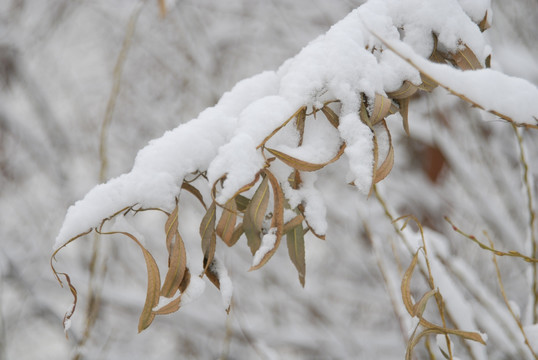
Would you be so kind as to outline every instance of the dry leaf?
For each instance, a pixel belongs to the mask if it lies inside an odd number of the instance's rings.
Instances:
[[[333,158],[326,162],[318,164],[312,163],[302,160],[296,158],[284,153],[270,148],[266,148],[271,154],[275,156],[289,166],[297,170],[302,171],[307,171],[309,172],[316,171],[336,161],[341,157],[344,152],[346,144],[342,143],[337,153]]]
[[[290,259],[297,269],[300,283],[304,288],[305,282],[305,278],[306,268],[305,259],[304,236],[304,231],[301,224],[295,227],[286,233],[288,251]]]
[[[268,178],[265,176],[248,205],[245,211],[243,222],[243,228],[252,254],[253,256],[261,245],[262,231],[262,227],[269,200],[269,193]]]
[[[232,237],[236,223],[237,219],[237,208],[236,199],[230,199],[225,205],[221,216],[216,228],[216,232],[223,241],[225,243],[230,247],[230,241]]]
[[[216,233],[215,229],[216,215],[216,203],[217,202],[213,201],[202,220],[200,226],[201,243],[202,249],[204,256],[203,263],[204,261],[204,272],[206,272],[209,266],[213,259],[216,247]]]

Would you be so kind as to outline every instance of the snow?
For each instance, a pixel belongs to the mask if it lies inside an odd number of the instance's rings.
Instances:
[[[268,233],[263,236],[261,245],[254,255],[252,263],[252,268],[258,265],[266,254],[274,248],[276,241],[276,228],[271,228]]]
[[[213,261],[213,270],[217,273],[219,281],[220,288],[220,292],[223,306],[225,311],[229,311],[231,304],[232,297],[233,293],[233,285],[226,268],[221,260],[216,257]]]

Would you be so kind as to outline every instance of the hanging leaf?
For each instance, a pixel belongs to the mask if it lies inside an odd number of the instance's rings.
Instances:
[[[304,216],[301,214],[299,214],[286,223],[284,225],[283,230],[284,235],[292,229],[300,225],[302,226],[303,221],[305,220]]]
[[[250,202],[250,199],[244,196],[239,194],[234,197],[238,211],[244,212]]]
[[[267,177],[264,177],[247,207],[245,211],[245,215],[243,221],[243,229],[247,238],[248,244],[253,256],[260,246],[262,235],[262,227],[269,200],[269,189]]]
[[[256,265],[251,267],[248,271],[256,270],[260,268],[267,263],[267,262],[274,254],[279,246],[283,234],[284,220],[284,195],[281,188],[279,183],[275,176],[269,171],[265,169],[266,178],[268,178],[271,184],[273,190],[274,204],[273,214],[271,228],[276,228],[275,237],[275,241],[272,249],[266,252],[261,260]]]
[[[383,162],[375,172],[373,183],[375,184],[384,179],[390,172],[393,166],[394,162],[394,151],[391,138],[390,132],[386,123],[383,119],[382,124],[386,131],[388,136],[389,150],[387,155]]]
[[[184,243],[178,231],[174,230],[174,238],[172,250],[169,260],[169,267],[163,284],[161,290],[160,295],[166,297],[172,297],[179,287],[179,285],[182,281],[186,270],[186,252]]]
[[[288,251],[290,259],[295,266],[298,272],[299,280],[302,286],[305,287],[305,277],[306,269],[305,258],[304,235],[304,231],[302,225],[300,225],[295,227],[286,233]]]
[[[175,232],[178,226],[178,212],[179,208],[177,200],[176,205],[173,211],[168,217],[164,227],[166,239],[166,244],[169,255],[169,259],[168,261],[169,265],[170,265],[173,243]]]
[[[167,304],[158,309],[152,312],[156,315],[164,315],[173,313],[179,310],[181,303],[182,294],[184,293],[190,282],[191,275],[189,270],[187,267],[185,273],[183,280],[179,286],[180,295],[176,298]]]
[[[237,219],[237,210],[236,199],[230,199],[225,205],[221,216],[216,228],[216,232],[219,237],[230,247],[230,240],[233,234]]]
[[[306,114],[306,107],[303,107],[296,117],[296,127],[299,133],[299,140],[298,145],[301,146],[303,142]]]
[[[206,272],[209,265],[213,259],[216,247],[216,233],[215,229],[216,215],[216,203],[217,202],[213,201],[202,220],[200,226],[200,230],[202,251],[204,255],[203,263],[204,267],[204,273]]]
[[[243,234],[244,232],[243,225],[241,222],[234,230],[231,237],[230,236],[229,242],[227,245],[231,247],[231,246],[235,245],[235,244]]]
[[[415,316],[415,308],[412,300],[412,296],[410,290],[410,284],[414,269],[418,261],[419,249],[414,255],[412,259],[411,263],[405,272],[402,279],[401,285],[401,289],[402,299],[405,307],[408,313],[413,317]]]
[[[307,171],[309,172],[316,171],[336,161],[341,157],[344,152],[346,145],[345,143],[342,143],[337,153],[333,158],[326,162],[318,164],[312,163],[302,160],[296,158],[282,152],[273,149],[267,148],[265,149],[289,166],[297,170],[302,171]]]
[[[206,275],[208,279],[212,282],[215,287],[220,290],[220,284],[219,275],[216,269],[217,269],[216,265],[217,259],[216,261],[215,257],[209,266],[207,272],[206,270]]]
[[[403,99],[399,100],[400,109],[400,113],[402,117],[402,121],[404,130],[409,137],[410,133],[409,130],[408,117],[408,113],[410,98],[405,98],[407,99]]]
[[[328,105],[324,105],[321,110],[327,119],[331,124],[333,127],[338,128],[339,124],[339,117]]]
[[[195,187],[189,183],[185,181],[183,181],[182,186],[181,188],[189,192],[197,198],[205,209],[207,209],[207,207],[203,199],[203,197],[199,190]]]

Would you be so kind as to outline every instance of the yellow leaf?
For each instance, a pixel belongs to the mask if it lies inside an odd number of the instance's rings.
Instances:
[[[378,169],[376,169],[374,178],[373,183],[375,184],[380,181],[384,179],[390,172],[393,166],[394,162],[394,151],[391,138],[390,132],[387,126],[385,121],[383,119],[382,123],[386,131],[388,136],[389,146],[389,150],[387,155],[385,159]]]
[[[373,109],[370,116],[370,122],[373,126],[382,120],[389,114],[392,104],[390,99],[384,96],[379,94],[375,94],[374,104]]]
[[[417,251],[413,257],[411,263],[404,274],[401,285],[401,289],[402,299],[405,307],[408,313],[413,317],[415,316],[415,307],[413,303],[411,294],[410,289],[410,283],[413,273],[415,267],[418,261],[418,257],[419,251]]]

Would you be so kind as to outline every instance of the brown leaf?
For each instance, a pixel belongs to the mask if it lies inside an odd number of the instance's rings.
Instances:
[[[213,201],[203,218],[200,225],[201,244],[204,257],[204,272],[206,271],[213,259],[216,247],[216,233],[215,229],[216,215],[216,203],[217,202]]]
[[[305,219],[303,215],[301,214],[299,214],[286,223],[284,225],[283,229],[283,233],[285,234],[297,226],[302,225],[302,223]]]
[[[415,316],[415,307],[412,300],[412,296],[410,290],[410,284],[413,273],[414,270],[418,261],[419,249],[413,257],[411,263],[405,272],[402,279],[401,288],[402,299],[405,307],[408,313],[413,317]]]
[[[269,193],[268,178],[265,176],[246,209],[243,221],[243,229],[247,238],[248,244],[253,255],[256,253],[261,244],[262,232],[262,228],[265,215],[269,200]]]
[[[183,294],[190,283],[191,276],[190,272],[188,268],[186,268],[185,274],[179,288],[180,293],[178,297],[154,312],[155,315],[164,315],[172,313],[178,311],[180,307],[181,303],[181,299]]]
[[[299,280],[302,286],[305,287],[305,277],[306,269],[305,258],[304,235],[304,231],[302,225],[300,225],[295,227],[286,233],[288,251],[290,259],[295,266],[298,272]]]
[[[384,96],[379,94],[375,94],[374,104],[373,109],[370,115],[370,122],[373,126],[382,120],[389,114],[392,104],[391,100]]]
[[[174,231],[172,251],[169,258],[169,266],[160,294],[165,297],[172,297],[179,287],[179,286],[183,279],[186,269],[186,250],[182,239],[177,229]]]
[[[483,68],[481,64],[477,58],[473,51],[466,45],[465,45],[463,50],[458,50],[452,57],[454,61],[459,68],[463,70],[475,70]]]
[[[185,181],[184,181],[181,188],[189,192],[197,198],[205,209],[207,209],[207,207],[203,199],[203,197],[200,191],[195,187],[189,183]]]
[[[327,119],[333,126],[333,127],[338,128],[339,124],[339,117],[328,105],[324,105],[321,110]]]
[[[383,162],[375,172],[373,183],[375,184],[384,179],[390,172],[393,166],[394,162],[394,149],[392,143],[390,132],[385,121],[383,119],[382,123],[388,136],[389,146],[389,150],[387,155]]]
[[[396,100],[407,99],[417,92],[418,90],[418,86],[414,85],[414,84],[407,80],[405,80],[402,85],[399,89],[392,92],[388,92],[387,95],[389,97]]]
[[[302,160],[296,158],[284,153],[270,148],[266,148],[269,152],[285,163],[289,166],[297,170],[302,171],[307,171],[309,172],[316,171],[338,160],[344,152],[346,144],[342,143],[337,153],[333,158],[326,162],[320,164],[312,163]]]
[[[256,270],[260,268],[267,263],[267,262],[274,254],[279,246],[283,234],[284,218],[284,196],[282,190],[278,181],[274,175],[269,171],[265,169],[266,178],[268,178],[271,184],[273,190],[274,204],[272,223],[271,227],[276,229],[275,235],[276,237],[274,245],[272,249],[267,252],[256,266],[252,266],[248,271]]]
[[[223,240],[223,242],[230,246],[230,240],[233,234],[237,219],[237,207],[235,199],[230,199],[225,205],[221,216],[216,228],[217,235]]]
[[[488,21],[488,14],[487,10],[484,16],[484,17],[479,24],[478,24],[481,31],[482,32],[483,32],[489,28],[491,26]]]
[[[400,107],[400,113],[402,117],[403,127],[405,131],[408,136],[410,135],[409,129],[408,118],[408,113],[410,98],[405,98],[407,99],[402,99],[399,101]]]
[[[299,133],[299,141],[298,146],[302,145],[304,134],[305,125],[306,113],[306,107],[303,107],[296,117],[296,127]]]

